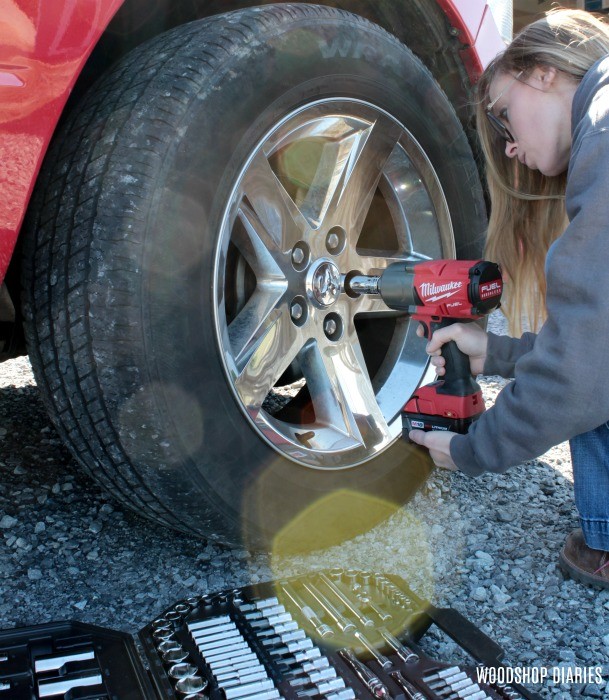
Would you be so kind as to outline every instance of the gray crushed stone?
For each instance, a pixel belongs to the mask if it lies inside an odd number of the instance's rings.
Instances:
[[[437,470],[409,505],[399,509],[387,522],[339,547],[309,555],[276,560],[269,555],[206,543],[153,525],[116,504],[80,471],[48,422],[26,357],[0,364],[0,629],[71,619],[135,633],[178,599],[334,566],[387,572],[404,577],[415,591],[440,606],[456,608],[505,649],[505,662],[518,667],[545,667],[551,678],[540,685],[527,685],[545,699],[609,698],[609,594],[564,579],[557,567],[557,553],[568,533],[578,524],[573,500],[571,464],[567,445],[557,446],[537,460],[528,462],[502,475],[487,475],[473,481],[462,475]],[[433,633],[422,640],[426,651],[447,661],[464,662],[462,651],[442,633]],[[599,684],[570,682],[576,670],[602,666],[603,681]],[[486,400],[492,402],[504,382],[496,377],[483,381]],[[564,683],[550,680],[558,668]]]

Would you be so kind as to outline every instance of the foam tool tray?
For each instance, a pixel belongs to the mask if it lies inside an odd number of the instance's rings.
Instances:
[[[337,568],[279,581],[190,598],[175,603],[139,632],[137,640],[125,633],[75,622],[60,622],[0,632],[0,700],[174,700],[314,700],[321,697],[330,700],[380,699],[409,700],[534,700],[538,696],[519,686],[479,684],[476,667],[501,667],[502,649],[455,610],[436,608],[418,597],[401,578],[390,575]],[[453,665],[423,652],[425,635],[434,624],[456,642],[465,661]]]

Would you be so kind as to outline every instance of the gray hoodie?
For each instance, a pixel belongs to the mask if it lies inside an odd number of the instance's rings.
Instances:
[[[547,282],[547,319],[538,334],[526,333],[518,339],[490,334],[484,374],[515,378],[500,393],[494,405],[471,426],[468,434],[454,437],[450,446],[452,459],[461,471],[474,477],[486,471],[499,472],[538,456],[554,445],[595,428],[609,420],[609,347],[609,59],[608,55],[589,69],[575,92],[572,108],[572,145],[568,171],[566,204],[569,226],[549,249],[545,267]]]

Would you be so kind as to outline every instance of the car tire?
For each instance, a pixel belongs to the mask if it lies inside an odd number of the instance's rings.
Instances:
[[[336,275],[378,273],[393,260],[478,256],[486,221],[482,189],[467,138],[448,100],[424,65],[392,35],[357,16],[327,7],[293,4],[245,9],[179,26],[135,49],[100,79],[62,126],[47,156],[26,223],[24,239],[24,311],[29,352],[39,388],[54,424],[80,464],[124,504],[162,525],[223,542],[288,551],[331,545],[374,525],[411,497],[432,468],[426,453],[402,440],[399,409],[427,371],[426,355],[411,318],[388,310],[377,298],[351,297],[336,288]]]

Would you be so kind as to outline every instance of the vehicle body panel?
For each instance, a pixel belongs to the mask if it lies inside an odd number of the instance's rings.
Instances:
[[[453,27],[459,30],[459,38],[464,45],[471,46],[475,44],[476,39],[487,5],[486,0],[470,0],[465,2],[458,0],[438,0],[438,2],[446,14]]]
[[[0,0],[0,164],[0,283],[4,277],[41,163],[71,90],[88,57],[123,0]]]
[[[124,0],[0,0],[0,284],[5,277],[40,166],[72,89],[95,46]],[[501,47],[501,39],[485,0],[437,0],[464,47],[461,55],[471,81],[475,81],[484,66]]]
[[[465,67],[472,82],[475,82],[483,70],[505,45],[500,34],[489,6],[486,6],[484,12],[481,23],[478,29],[475,40],[472,45],[465,48],[461,53]]]
[[[464,64],[471,81],[475,82],[482,71],[503,46],[503,42],[490,8],[484,0],[471,0],[467,2],[452,0],[438,0],[439,4],[445,12],[453,27],[460,32],[458,37],[464,47],[461,53]]]

